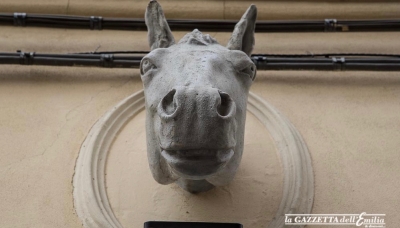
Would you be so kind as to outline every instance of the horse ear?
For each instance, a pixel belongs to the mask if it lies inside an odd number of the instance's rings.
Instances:
[[[159,48],[166,48],[174,44],[175,41],[160,5],[156,0],[150,0],[150,1],[146,10],[145,17],[145,21],[148,31],[148,39],[151,50]]]
[[[235,26],[234,30],[230,39],[228,43],[227,48],[233,50],[240,50],[244,52],[249,56],[250,56],[254,46],[255,41],[254,36],[255,25],[257,16],[257,9],[255,5],[251,5],[244,14],[239,22]]]

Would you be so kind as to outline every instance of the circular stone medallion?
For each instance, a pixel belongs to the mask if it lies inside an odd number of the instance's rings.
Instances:
[[[310,213],[313,199],[313,177],[311,163],[307,148],[300,135],[286,118],[266,102],[250,92],[247,115],[244,152],[241,164],[234,180],[227,186],[219,187],[204,193],[193,195],[179,188],[176,184],[162,185],[155,182],[151,175],[147,160],[145,129],[144,97],[143,90],[125,99],[102,117],[92,128],[82,146],[77,162],[74,179],[74,198],[76,211],[86,227],[142,227],[144,222],[150,220],[230,222],[242,223],[246,227],[283,227],[285,213]]]

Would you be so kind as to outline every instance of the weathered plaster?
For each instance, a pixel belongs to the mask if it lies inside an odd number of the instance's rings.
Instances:
[[[61,68],[39,67],[1,66],[0,71],[0,143],[3,147],[0,151],[0,199],[2,203],[0,210],[0,227],[81,227],[81,223],[73,210],[72,186],[71,182],[76,160],[80,146],[94,122],[109,108],[111,104],[129,94],[131,89],[140,88],[140,79],[131,78],[132,71],[128,70],[99,71],[95,70],[88,73],[85,69]]]

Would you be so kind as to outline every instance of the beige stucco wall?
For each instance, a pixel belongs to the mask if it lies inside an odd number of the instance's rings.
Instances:
[[[397,211],[400,206],[400,165],[400,116],[400,72],[362,72],[260,71],[251,91],[266,99],[288,117],[303,136],[311,154],[315,178],[315,195],[313,213],[386,213],[387,227],[395,227],[400,219]],[[92,126],[104,113],[124,98],[142,88],[138,69],[113,69],[0,65],[0,203],[0,227],[81,227],[81,223],[74,212],[71,183],[76,159],[81,145]],[[212,215],[204,210],[215,201],[219,193],[223,199],[235,201],[231,205],[240,206],[248,191],[272,198],[242,207],[231,207],[237,214],[256,208],[258,214],[254,218],[249,215],[237,219],[247,225],[259,226],[270,220],[279,200],[279,193],[275,194],[279,189],[282,171],[270,142],[260,142],[260,147],[267,148],[270,157],[264,167],[258,163],[261,171],[271,173],[271,177],[252,176],[254,184],[237,193],[238,183],[242,183],[240,178],[227,188],[198,196],[186,195],[174,186],[158,186],[148,175],[140,180],[146,186],[153,186],[156,191],[147,193],[140,185],[129,184],[129,177],[138,178],[127,165],[136,157],[123,152],[125,147],[129,151],[143,151],[144,145],[132,150],[134,139],[123,147],[123,139],[139,135],[143,116],[138,116],[121,134],[115,144],[108,164],[110,199],[118,217],[126,223],[133,222],[126,227],[135,227],[148,219],[215,220],[222,215],[221,221],[234,221],[236,217],[230,217],[224,211],[214,210]],[[0,36],[1,51],[13,51],[17,50],[62,53],[94,51],[101,44],[100,51],[121,50],[148,50],[145,32],[119,31],[100,31],[30,28],[16,28],[3,26]],[[285,33],[257,34],[255,53],[357,52],[376,53],[400,53],[399,32],[382,33]],[[0,4],[8,4],[7,11],[24,11],[22,1],[2,1]],[[398,4],[391,2],[378,4],[385,8],[379,15],[391,16]],[[222,45],[228,41],[229,33],[211,33]],[[242,171],[251,167],[254,154],[245,155]],[[49,8],[57,9],[58,1],[46,2],[41,0],[45,13]],[[254,119],[249,118],[248,133],[260,131]],[[336,0],[328,2],[296,2],[313,7],[323,4],[337,4]],[[143,162],[134,168],[148,174],[147,164]],[[308,11],[302,8],[287,11],[299,15]],[[116,178],[126,168],[128,175],[119,182]],[[287,7],[292,5],[279,1],[268,1],[264,4],[283,4]],[[101,7],[104,2],[95,5],[88,1],[83,1],[92,8]],[[249,140],[249,148],[256,148],[257,141]],[[131,2],[118,1],[114,7],[120,7]],[[165,200],[159,195],[167,197],[172,193],[175,200]],[[169,206],[183,209],[179,211],[166,211]],[[185,32],[173,32],[177,39],[183,36]],[[222,3],[207,1],[204,6]],[[121,16],[128,16],[130,11],[121,11]],[[197,201],[204,202],[200,206],[189,203]],[[138,207],[141,212],[130,217]],[[344,4],[361,4],[358,0]],[[153,205],[159,205],[160,210],[151,209]],[[261,17],[269,14],[260,9]],[[250,3],[239,1],[228,5]],[[377,2],[361,2],[366,6]],[[72,10],[75,1],[69,1]],[[66,13],[56,9],[53,13]],[[115,10],[107,14],[116,16]],[[138,159],[146,160],[142,153]],[[68,1],[59,1],[62,6]],[[136,201],[144,205],[133,205]],[[119,196],[117,190],[125,193]],[[40,8],[30,7],[32,11]],[[314,10],[315,15],[322,12]],[[132,183],[139,183],[136,178]]]

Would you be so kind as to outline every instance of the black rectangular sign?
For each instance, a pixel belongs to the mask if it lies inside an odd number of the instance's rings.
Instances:
[[[240,224],[236,223],[216,223],[196,222],[171,222],[153,221],[149,221],[145,223],[144,224],[144,228],[242,228],[244,227]]]

